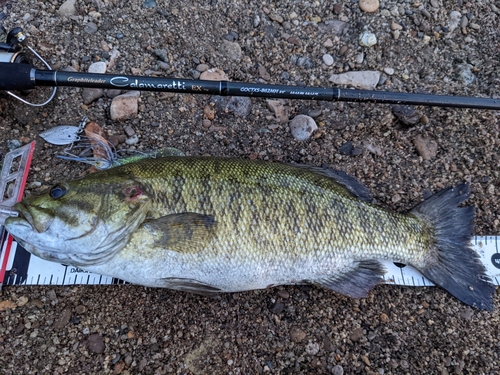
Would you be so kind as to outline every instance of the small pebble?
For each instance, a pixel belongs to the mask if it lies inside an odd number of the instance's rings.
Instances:
[[[88,69],[88,72],[91,73],[102,74],[106,73],[106,63],[102,61],[98,62],[96,62],[91,64]]]
[[[207,71],[209,68],[210,67],[206,64],[199,64],[198,66],[197,64],[196,70],[200,72],[201,73]]]
[[[225,81],[229,80],[228,76],[226,74],[222,69],[217,68],[213,68],[202,72],[201,76],[200,74],[200,79],[202,80],[221,81]]]
[[[307,112],[307,115],[313,118],[315,118],[319,117],[322,113],[323,112],[321,108],[316,108],[318,109],[312,109]]]
[[[221,47],[221,53],[229,59],[237,61],[241,59],[242,55],[242,50],[240,46],[237,42],[233,42],[226,40],[224,40]]]
[[[10,151],[14,150],[22,146],[21,142],[18,140],[8,140],[7,142],[7,146]]]
[[[320,349],[319,343],[311,342],[307,344],[305,350],[306,348],[306,353],[310,355],[317,355]]]
[[[370,47],[376,44],[377,44],[377,40],[376,35],[370,32],[366,31],[360,35],[359,40],[359,44],[362,46]]]
[[[359,340],[364,337],[363,329],[361,328],[357,328],[351,333],[350,338],[353,342],[355,342]]]
[[[345,155],[351,155],[352,152],[354,148],[353,144],[351,142],[347,142],[345,143],[339,147],[339,150],[340,154]]]
[[[273,100],[269,99],[267,100],[266,101],[267,107],[274,113],[276,120],[280,123],[286,123],[289,119],[289,117],[285,106],[285,102],[283,99]]]
[[[126,126],[124,130],[127,136],[130,137],[131,137],[135,135],[135,133],[134,129],[130,126]]]
[[[335,375],[344,375],[344,371],[342,366],[340,365],[335,365],[332,369],[332,374]]]
[[[384,67],[384,72],[389,75],[393,75],[395,71],[394,70],[393,68],[386,67],[385,69]]]
[[[71,318],[72,313],[70,309],[66,308],[54,321],[53,325],[52,326],[53,329],[58,330],[64,328],[69,322]]]
[[[234,31],[230,31],[229,33],[224,36],[225,39],[231,42],[233,42],[237,40],[238,38],[238,33]]]
[[[77,307],[76,305],[75,312],[80,315],[85,313],[86,311],[86,307],[83,305],[78,305]]]
[[[284,304],[279,302],[278,302],[271,307],[271,312],[275,314],[279,314],[284,311]]]
[[[290,297],[289,293],[285,290],[279,290],[278,293],[279,296],[284,299],[288,299]]]
[[[153,52],[158,58],[166,63],[170,62],[169,61],[168,56],[168,52],[164,49],[154,49]]]
[[[396,118],[405,125],[411,126],[416,125],[420,121],[421,115],[417,112],[413,106],[405,105],[396,105],[392,107],[392,111]]]
[[[374,12],[378,10],[380,3],[379,5],[379,0],[359,0],[359,6],[362,11],[367,12]]]
[[[448,24],[449,32],[452,32],[458,27],[462,17],[461,13],[457,11],[451,11],[449,15],[449,19]]]
[[[133,135],[133,136],[127,139],[126,139],[125,143],[128,145],[134,145],[138,143],[139,141],[139,139],[137,135]]]
[[[284,20],[283,17],[277,14],[273,13],[272,12],[269,16],[270,19],[277,22],[281,24]]]
[[[325,65],[331,66],[334,62],[334,58],[329,54],[324,54],[322,58]]]
[[[401,30],[404,28],[401,25],[393,21],[391,23],[391,30]]]
[[[82,93],[82,100],[85,105],[88,105],[92,103],[103,96],[104,94],[104,90],[100,88],[83,88]]]
[[[329,37],[323,44],[323,46],[328,47],[332,47],[334,45],[332,40]]]
[[[255,15],[254,17],[253,24],[254,28],[257,28],[260,24],[260,22],[261,20],[259,15]]]
[[[16,304],[17,306],[21,307],[27,304],[29,300],[28,297],[24,296],[22,296],[17,299]]]
[[[86,33],[91,34],[91,35],[96,33],[98,29],[98,26],[93,22],[88,22],[84,27],[84,29],[83,29]]]
[[[313,132],[318,129],[316,123],[312,117],[305,115],[298,115],[291,120],[290,124],[290,128],[292,135],[296,140],[300,141],[304,141],[310,138]]]
[[[297,327],[292,327],[290,331],[290,337],[291,341],[296,343],[300,342],[305,339],[306,335],[306,333],[301,329]]]
[[[107,89],[106,91],[105,89],[105,94],[107,97],[112,99],[113,98],[121,94],[121,90],[117,89]]]
[[[263,79],[267,81],[271,79],[271,77],[269,73],[266,68],[262,65],[259,65],[258,70],[259,76]]]
[[[154,0],[145,0],[142,5],[143,8],[155,8],[157,5],[156,1]]]
[[[87,341],[87,346],[89,350],[97,354],[100,354],[104,352],[105,346],[103,338],[98,333],[90,335]]]
[[[243,118],[249,115],[251,111],[252,107],[252,102],[250,97],[225,97],[218,96],[212,97],[212,101],[216,103],[215,104],[217,109],[220,113],[232,113],[238,117]]]
[[[60,6],[57,12],[60,16],[67,16],[67,17],[76,15],[77,14],[77,10],[75,6],[76,0],[67,0]]]
[[[203,111],[206,118],[207,119],[211,121],[215,118],[216,111],[215,113],[215,108],[209,105],[208,105],[206,106],[205,106]]]
[[[337,15],[341,14],[343,11],[343,4],[341,3],[337,3],[333,5],[333,12]]]
[[[433,159],[436,155],[438,150],[438,146],[435,141],[428,137],[424,137],[421,135],[417,135],[413,141],[414,145],[417,150],[418,154],[425,160],[429,160]]]
[[[361,53],[357,55],[355,61],[358,64],[362,64],[364,60],[364,53]]]

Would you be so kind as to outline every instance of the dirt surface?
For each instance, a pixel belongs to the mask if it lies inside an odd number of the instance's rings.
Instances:
[[[261,374],[500,374],[500,329],[498,296],[494,313],[473,310],[438,288],[377,287],[366,300],[353,300],[316,287],[288,287],[222,296],[218,299],[127,285],[116,286],[34,287],[5,287],[0,300],[0,374]],[[92,62],[110,61],[114,49],[120,53],[108,73],[197,77],[203,65],[224,70],[231,81],[240,81],[329,87],[332,73],[373,70],[383,73],[376,90],[435,93],[499,98],[500,2],[496,1],[383,1],[376,13],[361,12],[357,1],[230,1],[158,1],[77,0],[75,15],[62,17],[58,12],[63,1],[0,1],[0,22],[7,31],[16,25],[24,28],[31,44],[54,68],[86,71]],[[82,89],[62,88],[50,104],[34,109],[7,96],[0,97],[0,154],[8,152],[8,141],[38,141],[26,192],[30,194],[64,178],[81,176],[89,167],[81,163],[60,160],[54,156],[64,148],[46,143],[37,134],[56,125],[75,124],[86,115],[119,141],[118,150],[146,152],[172,146],[189,155],[227,156],[332,166],[350,173],[367,185],[380,205],[404,212],[422,200],[426,194],[468,180],[473,192],[468,203],[476,206],[476,235],[498,235],[500,230],[499,111],[415,107],[405,114],[389,105],[285,100],[284,107],[290,119],[299,114],[311,114],[319,128],[308,141],[298,142],[291,134],[287,121],[279,122],[264,99],[252,99],[250,115],[240,117],[237,112],[218,108],[215,97],[141,92],[137,116],[120,122],[110,119],[111,92],[89,104],[83,104]],[[371,47],[360,47],[358,39],[365,30],[375,34],[379,42]],[[29,94],[28,99],[41,102],[47,90]],[[455,31],[449,19],[459,17]]]

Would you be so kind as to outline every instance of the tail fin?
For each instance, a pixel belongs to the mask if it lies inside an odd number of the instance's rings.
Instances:
[[[435,244],[429,255],[419,269],[422,274],[466,304],[488,310],[493,310],[493,295],[496,288],[488,282],[491,281],[485,272],[485,268],[479,259],[479,255],[470,247],[470,240],[473,233],[474,207],[456,207],[470,196],[470,185],[462,184],[452,188],[447,188],[432,196],[413,209],[411,213],[427,222],[434,228]]]

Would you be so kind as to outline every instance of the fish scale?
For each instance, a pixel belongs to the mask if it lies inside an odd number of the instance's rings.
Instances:
[[[298,166],[240,159],[174,156],[143,160],[89,175],[83,179],[58,185],[58,194],[66,186],[65,194],[55,199],[48,194],[37,197],[29,197],[16,207],[20,213],[19,218],[8,218],[6,227],[27,250],[43,258],[74,265],[90,271],[119,278],[137,284],[203,293],[246,291],[284,284],[314,283],[354,297],[364,297],[380,280],[385,270],[379,261],[390,260],[412,265],[434,282],[468,304],[491,310],[493,289],[476,254],[467,243],[472,231],[473,209],[456,207],[470,195],[468,184],[445,189],[406,214],[392,212],[369,203],[366,188],[345,174],[325,168]],[[96,218],[94,228],[89,228],[89,218]],[[63,217],[72,214],[72,225]],[[47,229],[43,231],[32,230],[34,226]],[[458,232],[464,234],[451,242]],[[75,217],[83,224],[74,225]],[[454,260],[471,258],[463,263]]]

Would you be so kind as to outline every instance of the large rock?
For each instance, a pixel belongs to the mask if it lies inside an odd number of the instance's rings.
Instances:
[[[60,6],[57,12],[60,16],[68,16],[66,17],[77,15],[77,10],[75,6],[76,0],[67,0]]]
[[[354,71],[346,73],[332,75],[329,79],[329,81],[337,85],[345,85],[356,88],[360,89],[369,90],[374,90],[379,81],[381,72],[376,71]]]
[[[137,117],[138,111],[138,103],[140,95],[140,91],[131,91],[124,94],[115,97],[112,101],[110,108],[110,113],[112,120],[117,121],[122,121],[133,118]]]
[[[299,141],[304,141],[310,138],[313,132],[318,129],[316,123],[312,117],[305,115],[298,115],[292,119],[289,124],[292,136]]]

